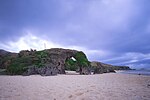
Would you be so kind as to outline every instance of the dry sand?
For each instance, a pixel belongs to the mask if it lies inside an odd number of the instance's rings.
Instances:
[[[150,100],[150,76],[135,75],[108,73],[109,74],[91,75],[63,75],[51,76],[43,77],[38,75],[28,76],[0,76],[0,100]]]

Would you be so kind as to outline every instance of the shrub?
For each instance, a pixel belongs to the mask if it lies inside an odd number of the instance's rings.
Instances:
[[[13,75],[19,75],[26,71],[28,66],[33,65],[35,65],[37,67],[43,67],[45,63],[44,60],[47,56],[48,58],[48,53],[47,52],[43,50],[44,51],[37,51],[33,54],[31,55],[23,56],[12,59],[12,61],[11,62],[7,68],[7,73]],[[36,58],[36,60],[34,59],[32,58]],[[9,58],[4,58],[7,59]]]
[[[78,66],[76,61],[75,61],[72,59],[68,59],[67,61],[66,59],[65,66],[65,70],[76,71],[77,70],[77,66]]]
[[[20,57],[13,59],[9,66],[7,68],[7,73],[13,75],[19,75],[23,73],[25,71],[26,71],[27,68],[26,67],[32,64],[30,63],[31,59],[32,58],[27,57],[23,57],[19,58]]]
[[[38,67],[43,67],[45,64],[44,58],[45,60],[48,56],[48,52],[44,50],[40,51],[36,51],[35,53],[35,57],[39,60],[35,61],[34,65]]]
[[[78,52],[75,54],[75,58],[77,61],[78,65],[84,67],[88,67],[90,63],[87,58],[85,54],[82,52]]]
[[[79,67],[80,69],[80,73],[81,71],[82,66],[83,67],[87,67],[91,64],[90,63],[87,58],[85,54],[82,52],[77,52],[74,57],[76,60],[75,62],[72,58],[71,60],[71,58],[66,60],[65,63],[65,69],[67,70],[76,71]]]

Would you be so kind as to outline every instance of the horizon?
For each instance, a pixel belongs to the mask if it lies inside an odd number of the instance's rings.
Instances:
[[[149,68],[150,64],[150,48],[149,44],[150,32],[150,1],[146,0],[83,0],[60,0],[56,2],[55,0],[6,0],[0,0],[0,49],[12,52],[18,52],[21,50],[27,50],[34,49],[38,50],[54,48],[58,48],[73,49],[83,51],[87,56],[90,61],[97,61],[109,64],[116,65],[128,66],[132,68],[138,69],[143,68]]]

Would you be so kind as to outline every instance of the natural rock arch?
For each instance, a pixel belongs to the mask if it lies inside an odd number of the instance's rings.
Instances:
[[[18,53],[14,53],[3,50],[0,50],[0,68],[4,69],[4,73],[11,75],[22,75],[20,74],[27,75],[37,74],[44,75],[48,75],[65,74],[65,61],[70,58],[73,57],[77,60],[78,64],[78,67],[82,68],[82,73],[80,74],[89,74],[89,72],[93,72],[98,74],[101,73],[110,72],[114,72],[114,70],[132,70],[127,66],[115,66],[98,62],[89,62],[85,54],[81,51],[66,49],[56,48],[52,48],[54,49],[47,49],[39,51],[33,50],[23,50]]]
[[[52,49],[47,49],[43,51],[46,52],[47,52],[47,56],[48,57],[44,58],[46,66],[45,64],[45,66],[41,68],[37,68],[36,66],[32,66],[28,68],[28,69],[25,73],[24,75],[31,75],[33,73],[44,75],[51,75],[52,72],[52,75],[59,74],[65,74],[65,64],[66,60],[72,58],[72,57],[76,59],[77,59],[77,54],[80,53],[84,55],[83,57],[87,58],[86,57],[86,56],[83,52],[75,50],[65,49],[58,48],[54,48]],[[81,69],[81,65],[77,66]],[[25,54],[24,52],[23,54]]]
[[[51,61],[48,62],[50,62],[54,64],[55,64],[58,69],[58,73],[61,74],[65,74],[65,62],[66,60],[72,58],[70,57],[75,57],[75,54],[80,51],[75,50],[65,49],[58,48],[55,48],[46,50],[47,51],[49,55],[47,56],[49,56]]]
[[[61,74],[65,74],[65,63],[67,59],[75,58],[77,62],[76,63],[79,70],[80,74],[89,74],[88,70],[87,72],[87,67],[91,66],[85,54],[81,51],[66,49],[57,48],[53,48],[51,49],[47,49],[39,51],[34,50],[28,51],[30,50],[23,50],[16,54],[17,56],[13,59],[9,61],[11,61],[8,65],[8,66],[7,70],[8,74],[15,75],[21,74],[26,75],[38,74],[47,76],[52,75]],[[73,67],[72,65],[71,67]]]

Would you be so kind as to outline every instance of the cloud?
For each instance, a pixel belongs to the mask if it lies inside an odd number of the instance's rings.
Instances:
[[[129,53],[121,54],[123,55],[119,57],[115,57],[111,59],[103,60],[103,62],[107,62],[108,64],[108,62],[115,65],[125,65],[130,66],[134,68],[138,67],[142,68],[143,66],[144,68],[144,65],[150,65],[150,61],[149,63],[150,59],[150,53],[146,54],[135,52],[131,52]],[[147,67],[149,66],[145,66],[146,67]]]
[[[14,52],[19,52],[21,50],[28,50],[33,49],[42,50],[47,48],[62,47],[58,44],[54,43],[50,41],[44,40],[41,38],[36,36],[29,32],[28,31],[26,35],[19,38],[18,41],[10,41],[6,44],[8,45],[4,44],[1,43],[0,45],[1,47],[2,48],[6,50],[8,50]]]
[[[48,32],[50,37],[51,35],[56,39],[53,40],[57,42],[62,40],[64,44],[69,45],[74,45],[74,44],[82,46],[86,46],[87,48],[96,49],[102,49],[106,50],[110,49],[116,52],[134,52],[135,49],[137,53],[139,49],[142,53],[142,51],[149,50],[145,47],[147,44],[148,38],[141,40],[141,36],[145,37],[143,34],[146,34],[142,26],[144,25],[145,27],[145,22],[147,19],[143,20],[145,13],[143,13],[143,9],[140,9],[144,6],[138,1],[136,2],[133,0],[127,0],[123,1],[115,0],[101,0],[99,1],[95,0],[91,0],[93,1],[88,1],[85,3],[81,3],[82,5],[70,2],[59,4],[61,5],[66,5],[70,4],[72,6],[71,10],[68,11],[66,15],[66,12],[63,17],[65,21],[61,27],[58,26],[59,30],[58,32],[58,29],[52,31],[57,34],[52,35],[51,32]],[[65,6],[63,6],[61,10],[62,13],[64,8],[65,10]],[[62,38],[58,38],[58,33],[59,35]],[[148,33],[147,37],[150,37]],[[141,26],[141,24],[142,20],[143,22]]]
[[[106,58],[107,57],[111,55],[111,52],[109,51],[102,50],[90,49],[85,47],[75,46],[67,46],[69,47],[65,47],[65,48],[78,50],[83,51],[87,56],[90,61],[95,61]]]
[[[129,64],[138,64],[139,61],[141,64],[146,63],[146,60],[141,59],[148,59],[149,52],[150,46],[149,47],[150,29],[150,13],[149,5],[150,1],[146,0],[85,0],[63,0],[59,1],[51,0],[15,0],[7,2],[6,0],[0,0],[0,48],[2,48],[11,51],[18,51],[22,49],[27,49],[34,48],[39,50],[44,48],[44,43],[47,47],[45,48],[60,47],[81,50],[85,52],[90,60],[97,60],[106,62],[112,64],[120,64],[124,65]],[[141,60],[145,62],[140,62]]]
[[[109,54],[108,53],[108,52],[100,50],[89,49],[85,47],[76,46],[74,45],[75,46],[71,45],[65,46],[64,45],[60,43],[58,44],[52,41],[47,40],[43,38],[33,35],[33,33],[28,31],[27,31],[25,36],[20,37],[18,40],[19,41],[10,41],[6,44],[0,43],[1,50],[2,49],[3,49],[13,52],[18,52],[22,50],[28,50],[33,49],[40,50],[54,48],[60,48],[73,49],[85,52],[85,53],[89,59],[90,60],[94,60],[94,59],[96,60],[95,56],[97,55],[98,56],[104,57]]]

